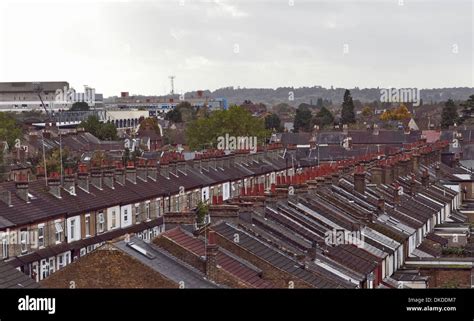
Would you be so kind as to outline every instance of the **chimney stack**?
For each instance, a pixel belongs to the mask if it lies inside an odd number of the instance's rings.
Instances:
[[[125,171],[122,163],[118,161],[117,163],[116,161],[115,176],[115,182],[123,186],[125,185]]]
[[[64,171],[65,175],[63,179],[63,187],[69,194],[74,195],[76,194],[75,189],[75,177],[72,168],[65,168]]]
[[[218,270],[217,263],[217,259],[218,247],[216,241],[216,236],[214,231],[210,230],[208,233],[208,241],[206,247],[206,275],[208,279],[212,281],[216,281],[217,279]]]
[[[104,185],[111,189],[114,189],[114,178],[115,174],[114,172],[114,168],[110,166],[103,168],[103,181]]]
[[[48,183],[49,193],[56,197],[57,198],[61,198],[61,183],[59,175],[57,172],[52,172],[51,171],[50,176],[48,179]]]
[[[27,202],[29,202],[28,190],[29,186],[28,179],[27,175],[23,173],[19,173],[16,177],[15,181],[16,189],[16,195],[21,199]]]
[[[11,207],[12,206],[11,201],[11,192],[6,190],[2,190],[1,192],[0,190],[0,201],[7,205],[9,207]]]
[[[358,193],[364,194],[365,192],[365,170],[362,166],[358,166],[354,174],[354,187],[355,191],[360,192]]]
[[[81,164],[79,165],[78,180],[78,187],[85,191],[85,192],[89,193],[89,174],[87,168],[87,167],[85,164]]]
[[[134,163],[132,161],[128,161],[130,162],[127,162],[126,173],[126,180],[127,180],[133,184],[136,184],[137,173],[136,170]]]
[[[136,175],[139,179],[145,182],[147,181],[148,174],[147,173],[147,168],[146,163],[144,159],[140,159],[137,166]]]
[[[382,184],[382,168],[377,165],[371,169],[371,182],[372,184],[376,184],[378,186]]]
[[[98,167],[93,167],[91,170],[91,175],[90,173],[91,180],[91,184],[95,187],[100,190],[102,190],[102,170]]]
[[[393,193],[394,199],[394,203],[396,204],[400,204],[401,188],[401,186],[397,183],[395,183],[394,186],[394,195]]]
[[[378,198],[377,203],[377,208],[380,213],[384,213],[385,211],[385,201],[383,197],[379,197],[381,198]]]
[[[155,163],[153,160],[149,160],[147,163],[148,171],[147,170],[148,176],[151,180],[152,180],[156,182],[157,178],[157,168]]]
[[[164,158],[161,158],[159,166],[160,166],[160,175],[168,179],[169,179],[169,161],[166,157],[162,157]]]

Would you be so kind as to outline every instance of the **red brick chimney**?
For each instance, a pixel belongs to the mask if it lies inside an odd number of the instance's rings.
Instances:
[[[28,177],[27,175],[23,173],[18,173],[15,178],[16,194],[19,198],[27,202],[29,202],[28,189],[29,188]]]
[[[354,187],[355,191],[360,192],[358,193],[364,194],[365,192],[365,177],[366,175],[365,170],[362,166],[358,166],[354,174]]]
[[[87,192],[88,194],[89,190],[89,173],[87,167],[88,166],[84,164],[80,164],[79,166],[78,179],[78,187]]]
[[[209,280],[214,281],[218,280],[217,279],[218,270],[217,263],[217,259],[218,247],[216,241],[216,236],[214,231],[210,230],[209,232],[208,230],[208,238],[206,248],[206,274]]]
[[[49,193],[56,197],[57,198],[61,198],[61,183],[59,174],[56,172],[51,172],[47,184],[48,182]]]

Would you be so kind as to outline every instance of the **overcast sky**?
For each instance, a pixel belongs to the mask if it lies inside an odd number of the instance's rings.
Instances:
[[[18,1],[0,0],[0,81],[42,81],[65,80],[78,89],[87,84],[108,96],[127,91],[133,94],[164,94],[170,91],[168,75],[176,75],[175,86],[177,92],[201,89],[215,89],[228,86],[276,88],[283,86],[368,87],[427,88],[473,86],[474,63],[473,36],[473,2],[469,0],[369,0],[333,1],[305,0],[229,0],[209,1],[187,0],[130,1]]]

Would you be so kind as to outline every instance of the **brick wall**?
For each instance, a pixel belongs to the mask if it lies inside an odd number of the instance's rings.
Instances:
[[[428,286],[431,288],[444,288],[448,287],[465,288],[471,288],[471,276],[472,270],[468,268],[464,269],[455,269],[444,268],[440,269],[424,269],[420,270],[421,274],[424,275],[430,276],[430,278]]]
[[[164,236],[159,236],[152,242],[164,249],[181,260],[196,268],[201,272],[205,273],[206,269],[204,259],[203,259],[194,253],[181,246],[172,240]]]

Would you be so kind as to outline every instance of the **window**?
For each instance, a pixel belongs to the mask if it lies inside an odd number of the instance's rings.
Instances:
[[[140,220],[139,215],[140,217],[140,209],[139,204],[135,204],[135,220],[137,224]]]
[[[64,262],[63,255],[59,255],[57,258],[57,260],[58,270],[62,268],[64,266]]]
[[[145,205],[145,209],[146,217],[147,220],[150,220],[150,204],[148,201]]]
[[[112,229],[116,227],[116,212],[117,211],[113,210],[111,216],[111,227]]]
[[[2,240],[2,258],[8,258],[8,250],[9,252],[8,240],[5,236]]]
[[[105,219],[104,218],[104,214],[103,212],[99,212],[98,217],[98,230],[99,232],[103,232],[104,230]]]
[[[26,229],[22,229],[20,232],[20,237],[21,249],[21,253],[25,253],[27,252],[28,234],[27,230]]]
[[[38,225],[38,247],[44,247],[44,225]]]
[[[91,235],[90,232],[91,232],[90,225],[90,214],[86,214],[85,219],[85,233],[86,237],[90,236]]]
[[[156,201],[156,213],[157,215],[155,216],[160,217],[161,215],[161,201],[162,200],[158,199]]]
[[[128,222],[128,209],[124,209],[124,222]]]
[[[70,231],[69,238],[70,240],[74,240],[75,238],[75,219],[72,219],[70,222]]]
[[[61,222],[57,221],[55,223],[55,237],[56,243],[58,243],[62,242],[62,238],[63,228]]]
[[[55,258],[53,257],[51,258],[49,258],[49,274],[53,274],[55,271]]]

